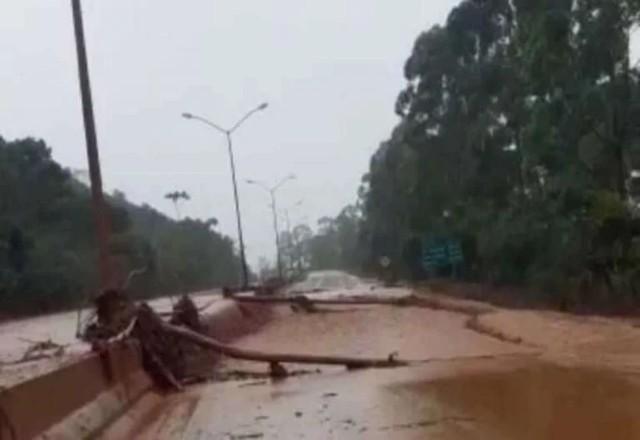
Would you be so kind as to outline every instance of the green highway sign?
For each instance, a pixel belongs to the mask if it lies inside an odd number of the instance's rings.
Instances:
[[[422,256],[422,261],[423,267],[427,270],[432,270],[461,264],[464,260],[462,249],[459,240],[449,239],[429,239],[424,241]]]

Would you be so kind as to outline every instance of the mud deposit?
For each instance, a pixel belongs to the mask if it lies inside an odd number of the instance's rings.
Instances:
[[[319,375],[295,377],[282,381],[235,381],[195,387],[184,395],[160,400],[151,413],[134,431],[137,438],[238,439],[248,438],[279,439],[427,439],[635,439],[640,438],[640,422],[637,417],[640,394],[635,378],[586,369],[565,369],[525,357],[444,362],[427,366],[391,371],[368,371],[356,372],[332,371]],[[177,410],[189,407],[185,414]]]
[[[640,403],[639,379],[630,372],[615,371],[577,362],[573,354],[571,366],[555,362],[543,347],[511,343],[467,328],[467,315],[439,310],[371,307],[334,313],[284,315],[256,333],[237,341],[238,346],[268,350],[334,354],[382,355],[396,351],[403,357],[417,361],[409,367],[389,370],[348,371],[333,367],[274,381],[258,376],[194,386],[186,393],[159,400],[150,406],[151,417],[132,418],[120,424],[118,435],[105,438],[120,438],[128,432],[134,432],[136,438],[239,439],[462,439],[640,439],[640,419],[636,416]],[[228,360],[221,372],[241,370],[257,374],[266,372],[265,365]],[[288,365],[288,370],[294,373],[299,366]],[[183,414],[175,408],[188,408]]]
[[[451,378],[404,387],[403,391],[437,402],[449,414],[453,414],[446,423],[466,426],[467,432],[463,438],[452,430],[442,438],[547,439],[640,439],[640,422],[636,410],[640,404],[640,390],[634,377],[616,375],[602,371],[583,369],[568,369],[545,364],[534,363],[507,371],[464,374]]]

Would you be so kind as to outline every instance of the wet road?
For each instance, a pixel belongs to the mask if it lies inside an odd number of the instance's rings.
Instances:
[[[640,420],[635,416],[640,400],[637,375],[633,372],[621,373],[581,363],[562,366],[537,345],[509,343],[467,328],[468,315],[440,310],[374,306],[358,309],[335,309],[331,312],[307,315],[285,313],[261,331],[238,342],[240,346],[264,350],[345,355],[384,356],[397,350],[399,357],[421,361],[409,367],[389,370],[346,371],[340,368],[302,370],[287,364],[288,371],[301,374],[279,381],[259,377],[195,386],[184,393],[166,397],[148,396],[128,418],[105,433],[105,438],[121,438],[125,435],[151,439],[175,438],[196,439],[390,439],[602,439],[640,439]],[[228,360],[222,370],[265,372],[264,365]]]
[[[461,364],[451,362],[395,371],[332,372],[314,377],[304,376],[273,384],[258,382],[218,384],[191,391],[190,396],[167,403],[166,411],[174,415],[181,405],[192,405],[189,409],[182,408],[189,420],[183,430],[170,432],[161,427],[151,433],[147,432],[147,438],[229,439],[254,438],[279,439],[392,439],[636,439],[640,433],[640,423],[637,418],[638,390],[628,382],[596,371],[563,369],[529,359],[508,358],[499,362],[487,360],[466,361]]]

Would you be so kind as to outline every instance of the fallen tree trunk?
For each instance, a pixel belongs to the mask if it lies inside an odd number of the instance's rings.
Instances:
[[[242,360],[268,363],[272,377],[286,377],[288,373],[281,364],[286,363],[326,365],[340,365],[350,369],[375,368],[392,368],[409,365],[407,361],[396,359],[395,352],[384,358],[364,358],[337,356],[311,355],[284,353],[272,353],[253,350],[247,350],[228,345],[185,326],[168,323],[146,303],[137,305],[133,319],[127,326],[126,334],[138,340],[143,350],[143,361],[148,372],[161,385],[181,390],[181,384],[196,377],[206,377],[190,368],[190,362],[196,354],[211,352],[232,358]],[[206,369],[210,371],[212,359],[206,362]],[[181,323],[189,326],[190,320]],[[100,348],[101,344],[95,343],[94,347]],[[180,318],[181,314],[177,313],[176,318]]]
[[[418,305],[419,303],[413,295],[410,295],[398,298],[378,298],[368,297],[344,299],[315,299],[306,295],[300,295],[291,297],[266,297],[244,296],[233,296],[229,298],[241,303],[262,304],[289,304],[328,305],[348,305],[352,306],[373,305],[384,305],[403,306]]]
[[[272,363],[287,363],[308,364],[341,365],[351,369],[364,368],[389,368],[407,366],[409,362],[395,359],[394,355],[390,355],[386,358],[359,358],[332,356],[273,353],[242,349],[218,342],[214,339],[195,332],[187,328],[175,326],[167,323],[162,322],[162,329],[168,333],[189,341],[202,347],[210,349],[229,357],[242,360],[254,361]]]

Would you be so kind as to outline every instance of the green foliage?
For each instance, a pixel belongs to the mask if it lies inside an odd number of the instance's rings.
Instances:
[[[333,219],[325,217],[318,222],[319,230],[308,242],[309,264],[311,269],[318,270],[340,269],[357,272],[360,268],[360,251],[358,231],[359,213],[357,207],[349,206],[342,210],[338,216]]]
[[[361,272],[364,258],[362,243],[360,241],[361,213],[356,206],[346,206],[336,218],[323,217],[318,222],[318,229],[315,234],[307,225],[299,225],[281,234],[280,239],[283,264],[289,273],[290,277],[295,278],[309,270],[344,270],[352,272]]]
[[[629,37],[632,27],[638,24],[640,5],[637,1],[583,0],[544,1],[536,0],[465,0],[452,10],[445,26],[436,26],[420,35],[405,66],[407,85],[397,98],[396,111],[402,119],[387,142],[382,143],[372,162],[359,194],[363,211],[359,229],[368,254],[363,261],[374,262],[382,255],[390,256],[398,272],[409,269],[419,238],[431,234],[458,235],[463,242],[467,263],[465,276],[476,279],[529,285],[551,289],[596,290],[602,286],[619,294],[618,285],[634,290],[640,263],[636,255],[637,185],[630,174],[639,164],[640,72],[629,63]]]
[[[50,151],[42,141],[27,139],[7,142],[0,137],[0,315],[40,313],[82,304],[97,288],[96,251],[90,192],[52,159]],[[209,288],[234,282],[239,265],[231,240],[213,231],[214,219],[204,222],[190,219],[177,223],[147,206],[139,207],[127,202],[124,193],[117,192],[107,200],[113,235],[110,249],[121,280],[133,269],[147,268],[145,274],[135,280],[131,288],[139,297]]]

